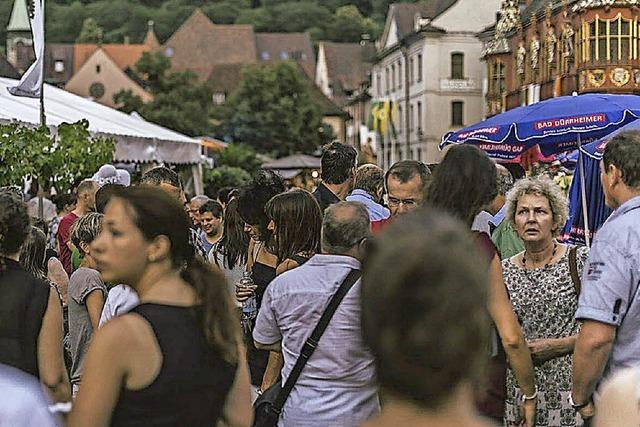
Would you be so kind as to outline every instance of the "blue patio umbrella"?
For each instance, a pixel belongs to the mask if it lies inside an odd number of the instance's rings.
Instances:
[[[568,169],[572,171],[576,168],[578,160],[579,154],[578,150],[574,150],[567,152],[558,154],[556,157],[557,160],[560,161],[561,165]]]
[[[615,136],[623,132],[631,130],[640,130],[640,120],[629,124],[608,135],[604,138],[582,147],[579,161],[583,161],[583,167],[577,168],[569,193],[570,205],[569,217],[563,232],[563,237],[573,244],[584,244],[588,242],[587,234],[592,235],[600,229],[613,210],[606,206],[604,194],[600,180],[600,161],[607,143]],[[582,207],[582,186],[584,181],[586,208]],[[584,216],[586,210],[588,221],[585,227]],[[584,171],[584,179],[581,178],[582,171]]]
[[[597,140],[626,125],[640,118],[640,96],[630,95],[585,94],[553,98],[531,105],[513,109],[463,129],[445,134],[440,145],[441,149],[450,144],[472,143],[478,146],[494,158],[510,160],[537,144],[545,156],[575,149],[579,146]]]
[[[578,160],[579,165],[576,169],[569,193],[569,216],[562,234],[563,238],[570,243],[582,245],[589,244],[592,236],[605,222],[612,211],[605,204],[604,193],[600,181],[600,162],[604,145],[600,140],[582,147],[582,154]],[[588,221],[585,227],[585,211]],[[583,193],[586,201],[583,207]],[[584,184],[584,194],[582,188]],[[584,180],[582,175],[584,171]]]

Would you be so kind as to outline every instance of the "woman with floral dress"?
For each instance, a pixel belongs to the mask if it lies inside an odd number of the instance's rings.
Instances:
[[[568,402],[572,381],[572,355],[579,327],[574,315],[577,308],[579,289],[579,278],[588,255],[587,248],[561,244],[555,239],[567,219],[567,202],[559,187],[548,178],[527,178],[518,182],[507,196],[507,216],[524,242],[525,250],[502,262],[504,278],[513,306],[530,348],[535,367],[535,375],[538,399],[536,426],[563,427],[582,426],[582,420]],[[520,426],[518,408],[523,395],[515,381],[513,373],[509,371],[507,381],[507,400],[505,418],[506,426]]]

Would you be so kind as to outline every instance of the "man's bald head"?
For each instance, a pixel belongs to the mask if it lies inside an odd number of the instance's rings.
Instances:
[[[358,202],[341,202],[330,206],[325,211],[322,229],[322,248],[324,253],[340,255],[344,255],[350,252],[359,245],[366,238],[370,235],[370,220],[366,207],[362,204]]]

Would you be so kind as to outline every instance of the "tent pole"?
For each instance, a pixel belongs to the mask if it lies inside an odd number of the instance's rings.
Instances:
[[[585,240],[587,247],[590,247],[591,243],[589,222],[588,213],[588,208],[586,196],[586,182],[584,166],[584,155],[582,151],[581,137],[578,133],[578,145],[580,172],[581,198],[582,205],[584,226],[585,236]]]

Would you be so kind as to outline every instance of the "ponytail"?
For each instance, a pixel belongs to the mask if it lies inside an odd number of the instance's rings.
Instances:
[[[238,364],[238,353],[241,341],[240,337],[239,320],[224,276],[198,257],[193,257],[181,271],[181,277],[195,289],[199,304],[203,307],[198,317],[208,344],[219,351],[228,363]]]

